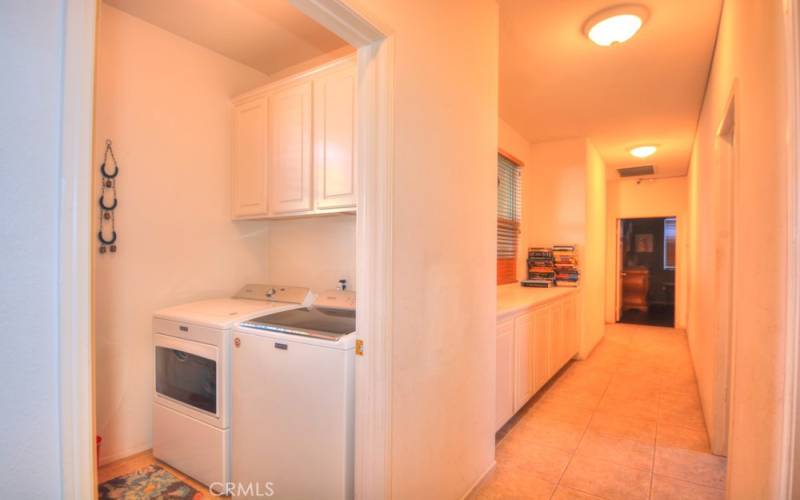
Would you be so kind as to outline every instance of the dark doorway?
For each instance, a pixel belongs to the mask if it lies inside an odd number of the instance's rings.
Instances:
[[[626,219],[620,220],[620,261],[621,273],[619,284],[621,293],[619,322],[656,326],[673,327],[675,313],[676,217],[656,218]]]

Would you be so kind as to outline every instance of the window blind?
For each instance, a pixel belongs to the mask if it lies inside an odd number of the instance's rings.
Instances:
[[[497,185],[498,189],[497,204],[497,284],[510,283],[516,281],[516,262],[518,241],[521,218],[521,201],[520,168],[502,155],[498,155],[498,164]]]

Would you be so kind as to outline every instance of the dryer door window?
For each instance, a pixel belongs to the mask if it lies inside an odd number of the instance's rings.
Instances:
[[[159,394],[206,412],[217,414],[217,361],[181,350],[157,345],[156,350],[156,389]]]

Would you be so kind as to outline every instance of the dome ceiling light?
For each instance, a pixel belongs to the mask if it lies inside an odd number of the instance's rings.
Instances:
[[[646,158],[654,154],[658,150],[657,146],[653,145],[642,145],[629,149],[629,153],[633,156],[639,158]]]
[[[645,7],[638,5],[620,5],[603,10],[592,16],[585,24],[584,32],[591,41],[600,46],[609,46],[627,41],[636,34],[648,19],[649,13]]]

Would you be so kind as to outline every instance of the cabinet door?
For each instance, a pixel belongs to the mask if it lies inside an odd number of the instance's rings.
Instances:
[[[528,313],[518,316],[514,321],[514,354],[515,358],[514,371],[514,412],[518,411],[530,398],[534,392],[534,358],[533,354],[534,346],[534,327],[532,314]]]
[[[234,106],[233,123],[231,177],[231,198],[232,214],[234,218],[242,218],[268,215],[268,205],[266,143],[267,103],[265,97]]]
[[[514,319],[509,319],[497,324],[496,351],[496,430],[500,429],[513,415],[515,410],[514,405]]]
[[[564,332],[566,355],[565,363],[575,356],[578,352],[579,348],[579,336],[577,312],[576,298],[573,294],[564,302],[563,313]]]
[[[270,215],[294,214],[311,211],[312,205],[311,88],[311,82],[304,82],[277,91],[269,97],[269,145]]]
[[[324,75],[314,81],[314,150],[315,200],[316,208],[321,210],[356,207],[356,185],[357,181],[356,158],[356,65],[348,63],[345,67]]]
[[[534,392],[540,388],[546,383],[550,376],[550,362],[549,358],[551,337],[551,327],[550,308],[545,306],[536,309],[533,313],[534,335],[534,344],[533,348],[534,356],[533,376],[534,380]]]
[[[566,360],[565,357],[568,349],[566,339],[564,333],[563,312],[564,308],[562,302],[554,303],[550,308],[551,327],[550,350],[550,359],[549,376],[551,377],[562,367]]]

